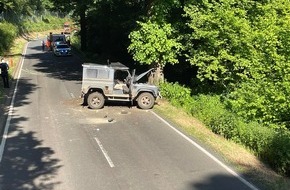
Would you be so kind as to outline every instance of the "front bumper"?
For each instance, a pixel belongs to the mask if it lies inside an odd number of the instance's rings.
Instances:
[[[67,51],[56,51],[53,53],[57,56],[70,56],[73,54],[71,52]]]

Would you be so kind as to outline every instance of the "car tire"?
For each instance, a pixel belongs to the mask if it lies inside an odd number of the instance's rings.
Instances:
[[[145,92],[141,94],[140,94],[138,98],[137,103],[138,107],[142,109],[149,109],[153,108],[155,102],[155,98],[154,97],[151,93]]]
[[[97,92],[94,92],[90,94],[89,95],[87,99],[88,106],[92,109],[99,109],[103,108],[105,102],[105,98],[104,97],[101,93]]]

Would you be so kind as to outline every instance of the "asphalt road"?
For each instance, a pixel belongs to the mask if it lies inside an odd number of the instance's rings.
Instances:
[[[175,130],[175,128],[157,115],[152,110],[146,111],[124,105],[106,104],[105,108],[100,110],[92,110],[82,106],[82,101],[79,97],[81,88],[82,61],[76,56],[68,57],[56,57],[50,52],[42,52],[40,41],[31,41],[28,45],[25,57],[22,64],[20,76],[16,86],[14,99],[12,100],[11,111],[5,126],[6,132],[1,144],[0,183],[0,190],[138,190],[211,190],[245,190],[254,189],[250,184],[228,167],[214,157],[207,151],[186,136]]]

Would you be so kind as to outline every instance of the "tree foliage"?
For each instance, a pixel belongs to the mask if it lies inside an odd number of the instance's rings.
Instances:
[[[251,38],[252,33],[250,24],[247,18],[247,12],[244,8],[244,1],[221,0],[223,1],[198,1],[185,7],[186,16],[189,20],[187,24],[192,31],[185,36],[188,38],[187,51],[187,57],[191,64],[198,66],[199,69],[198,76],[201,81],[208,79],[225,85],[231,82],[235,82],[237,78],[242,74],[246,74],[247,70],[246,69],[250,64],[248,56],[252,49]]]
[[[19,14],[28,15],[34,14],[32,13],[35,11],[43,11],[44,9],[51,8],[52,6],[52,2],[49,0],[4,0],[0,1],[4,4],[4,11],[7,12],[11,12]]]
[[[288,49],[290,41],[289,35],[290,27],[289,23],[290,5],[289,1],[282,0],[264,1],[260,2],[247,0],[240,1],[228,0],[220,1],[199,1],[185,7],[186,15],[189,19],[188,25],[193,31],[189,34],[190,41],[187,55],[190,62],[198,67],[198,77],[202,80],[209,79],[217,83],[223,84],[230,93],[229,100],[230,105],[238,114],[243,116],[250,120],[256,120],[271,123],[279,123],[290,127],[288,116],[290,112],[289,96],[290,72],[289,51]]]
[[[253,27],[254,33],[252,43],[254,47],[250,55],[254,58],[248,71],[250,77],[245,78],[241,84],[231,93],[230,102],[239,115],[245,115],[249,119],[253,119],[270,124],[273,123],[277,123],[283,126],[290,128],[290,122],[289,118],[290,110],[290,102],[289,98],[290,90],[290,57],[288,48],[290,43],[289,33],[290,29],[289,21],[290,17],[290,2],[288,1],[278,0],[280,1],[273,1],[263,4],[257,4],[258,10],[258,14],[253,21]]]
[[[182,8],[183,1],[177,0],[163,0],[159,1],[155,0],[156,1],[153,0],[149,1],[145,1],[146,7],[145,14],[143,18],[145,21],[148,20],[160,22],[166,22],[170,23],[174,18],[175,17],[179,17],[182,15],[175,14],[174,10],[180,8]]]
[[[134,60],[144,64],[152,64],[156,63],[163,67],[168,63],[174,64],[178,62],[177,56],[183,46],[174,38],[174,31],[170,24],[166,24],[160,25],[155,22],[154,24],[150,20],[146,23],[137,22],[140,26],[140,29],[132,32],[129,36],[131,43],[128,48],[129,52],[133,53],[133,58]]]
[[[139,1],[127,0],[125,1],[121,0],[116,1],[100,1],[89,9],[87,16],[87,23],[88,39],[90,39],[88,42],[89,50],[94,52],[103,57],[111,59],[119,59],[118,61],[124,57],[128,57],[127,54],[127,47],[129,43],[128,37],[129,33],[133,30],[136,25],[135,20],[141,16],[144,10],[144,4]]]
[[[98,2],[94,0],[50,0],[52,1],[54,5],[54,9],[56,9],[64,11],[66,13],[72,13],[72,14],[74,18],[80,26],[81,47],[82,50],[87,50],[87,14],[91,7],[92,7]]]
[[[14,40],[17,35],[17,27],[9,23],[5,22],[1,22],[0,25],[0,54],[2,54],[10,48],[13,43]]]

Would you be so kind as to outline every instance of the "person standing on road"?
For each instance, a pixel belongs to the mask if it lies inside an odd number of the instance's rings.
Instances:
[[[43,39],[41,43],[42,47],[42,51],[46,50],[45,49],[45,41]]]
[[[67,40],[66,42],[68,46],[71,46],[70,37],[68,35]]]
[[[0,66],[1,72],[1,76],[4,84],[4,88],[9,88],[9,76],[8,74],[9,66],[5,60],[4,59],[3,57],[1,60]]]
[[[47,39],[46,44],[47,49],[49,52],[50,48],[50,41],[51,40]]]
[[[53,40],[53,36],[51,31],[49,34],[49,47],[52,52],[53,48],[53,42],[52,44]]]

